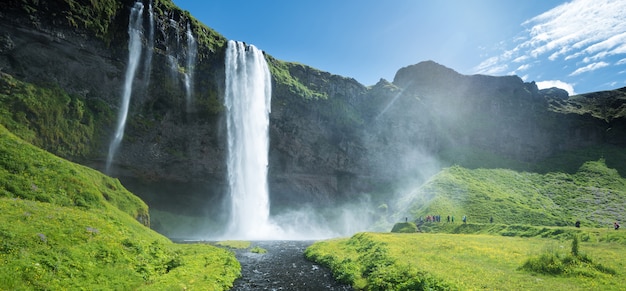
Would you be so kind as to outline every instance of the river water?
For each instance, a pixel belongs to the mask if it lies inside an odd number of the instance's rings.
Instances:
[[[242,268],[242,277],[235,281],[232,290],[349,290],[353,290],[349,285],[341,284],[334,280],[329,269],[305,259],[304,250],[314,242],[312,241],[254,241],[249,249],[234,250]],[[249,251],[256,246],[265,249],[268,253],[260,254]]]

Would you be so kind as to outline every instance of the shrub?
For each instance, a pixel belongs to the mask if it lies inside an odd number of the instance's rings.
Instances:
[[[537,257],[533,257],[524,262],[524,263],[519,269],[541,274],[568,276],[577,276],[594,277],[600,273],[613,275],[616,272],[612,269],[599,264],[594,263],[587,255],[580,253],[578,237],[574,236],[572,240],[571,254],[563,254],[553,249],[547,251]]]

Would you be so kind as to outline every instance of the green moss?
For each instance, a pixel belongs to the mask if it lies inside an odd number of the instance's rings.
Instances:
[[[252,248],[251,247],[250,252],[259,254],[263,254],[267,253],[267,250],[262,248],[258,246],[256,246]]]
[[[286,62],[275,59],[271,57],[267,56],[269,68],[272,76],[275,81],[282,86],[285,86],[290,94],[297,96],[306,100],[327,99],[328,97],[326,93],[316,91],[312,89],[300,80],[290,74],[289,67],[292,66],[297,66],[300,64]]]
[[[108,35],[110,26],[118,10],[122,7],[122,2],[115,0],[107,0],[89,1],[90,5],[86,5],[75,0],[64,0],[70,9],[67,13],[66,17],[69,22],[94,32],[97,37],[104,37]]]
[[[248,241],[220,241],[216,243],[217,245],[234,249],[245,249],[250,247],[251,243]]]
[[[86,100],[81,97],[68,94],[57,86],[42,87],[19,81],[6,74],[0,74],[0,122],[17,135],[27,141],[63,157],[84,157],[92,154],[97,147],[95,137],[102,129],[102,125],[112,117],[112,112],[107,106],[96,100]]]

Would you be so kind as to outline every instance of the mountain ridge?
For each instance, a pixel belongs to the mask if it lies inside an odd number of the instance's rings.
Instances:
[[[370,198],[374,204],[386,202],[390,184],[413,180],[424,181],[446,166],[457,164],[470,168],[515,166],[516,170],[537,170],[542,161],[567,153],[605,145],[626,146],[623,90],[567,96],[559,89],[539,90],[534,82],[527,83],[516,76],[463,75],[430,60],[399,69],[392,82],[382,79],[375,85],[365,86],[353,79],[321,71],[305,65],[277,60],[265,52],[272,74],[273,91],[270,130],[269,185],[274,212],[292,208],[296,204],[310,204],[321,208],[335,206],[339,202]],[[152,2],[155,30],[151,69],[135,78],[127,128],[111,174],[155,209],[210,218],[216,225],[225,222],[221,209],[226,188],[225,141],[222,98],[224,87],[224,48],[225,38],[166,0]],[[11,78],[4,78],[5,100],[20,100],[3,103],[4,122],[18,128],[38,146],[96,169],[103,169],[121,92],[127,52],[127,31],[129,10],[136,1],[107,1],[95,8],[79,1],[9,1],[0,16],[0,65]],[[181,62],[187,55],[186,34],[180,34],[180,42],[176,44],[177,34],[188,26],[198,42],[198,58],[194,74],[195,107],[188,113],[185,108],[184,67]],[[64,144],[42,138],[51,132],[54,138],[75,136],[68,128],[52,128],[49,123],[57,118],[70,120],[70,124],[88,124],[84,139]],[[54,108],[61,114],[48,118],[36,89],[53,92],[48,98],[61,98]],[[67,115],[67,103],[83,109]],[[149,30],[148,12],[145,8],[143,30]],[[144,54],[148,53],[148,36],[143,34]],[[594,94],[607,95],[599,104]],[[622,163],[606,157],[608,163]],[[142,61],[139,72],[148,66]],[[17,88],[32,88],[15,93]],[[170,66],[172,58],[179,64]]]

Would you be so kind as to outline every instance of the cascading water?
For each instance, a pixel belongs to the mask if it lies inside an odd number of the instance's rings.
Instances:
[[[151,67],[152,57],[154,49],[154,13],[152,4],[152,0],[149,4],[149,10],[148,8],[149,16],[149,30],[147,44],[148,46],[146,54],[146,57],[144,61],[144,69],[143,73],[144,83],[144,88],[148,88],[150,80],[151,71]]]
[[[170,44],[169,38],[169,34],[165,34],[168,40],[166,40],[167,46],[167,51],[168,53],[167,58],[170,68],[170,73],[172,80],[176,80],[178,82],[179,67],[178,58],[178,54],[180,43],[180,38],[178,24],[175,20],[169,18],[169,25],[172,30],[175,37],[175,42]]]
[[[186,91],[186,109],[188,113],[191,109],[193,101],[192,98],[192,94],[194,89],[193,82],[193,76],[197,53],[197,44],[195,39],[193,36],[189,23],[187,23],[187,34],[186,32],[187,40],[187,54],[185,78],[184,82]]]
[[[141,55],[142,45],[141,40],[143,32],[142,25],[144,5],[140,2],[136,2],[131,10],[129,18],[129,25],[128,29],[129,37],[128,47],[129,51],[129,55],[123,91],[122,102],[119,112],[117,126],[115,134],[110,144],[109,149],[106,166],[106,172],[109,172],[111,164],[123,137],[129,106],[132,90],[132,86],[135,75]]]
[[[253,46],[247,46],[241,42],[229,41],[227,47],[225,65],[226,86],[225,95],[225,104],[227,111],[228,158],[227,162],[229,187],[231,203],[231,210],[227,237],[237,239],[274,239],[282,230],[269,221],[269,194],[267,182],[269,139],[268,129],[271,98],[271,76],[266,62],[263,53]]]

